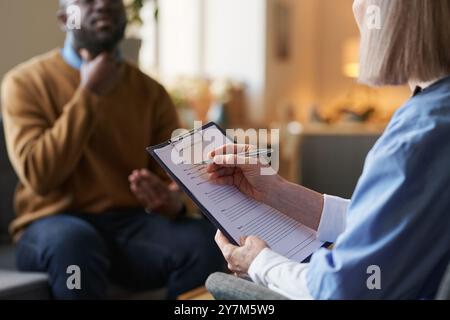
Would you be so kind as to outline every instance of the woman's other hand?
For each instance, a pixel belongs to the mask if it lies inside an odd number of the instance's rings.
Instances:
[[[235,246],[231,244],[227,238],[218,230],[215,237],[215,240],[228,264],[228,269],[234,273],[238,276],[244,276],[248,274],[248,271],[252,263],[262,250],[268,247],[266,243],[262,240],[255,236],[243,237],[240,241],[240,247]]]

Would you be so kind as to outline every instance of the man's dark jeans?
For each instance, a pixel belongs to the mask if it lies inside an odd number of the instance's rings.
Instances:
[[[159,215],[151,215],[141,210],[133,210],[125,212],[112,212],[99,215],[81,214],[60,214],[36,221],[28,227],[18,243],[17,254],[17,264],[19,269],[23,271],[48,272],[53,296],[58,299],[105,299],[109,281],[131,290],[140,291],[168,287],[168,299],[174,299],[180,294],[203,284],[210,273],[221,269],[223,260],[214,242],[214,228],[207,221],[187,218],[172,221]],[[67,268],[72,265],[80,266],[81,276],[81,290],[68,290],[67,281],[71,274],[67,272]]]

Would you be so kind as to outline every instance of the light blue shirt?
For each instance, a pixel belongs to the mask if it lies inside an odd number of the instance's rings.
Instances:
[[[414,96],[401,108],[395,114],[388,127],[368,155],[363,172],[353,196],[348,212],[346,231],[339,237],[333,250],[321,249],[313,255],[306,278],[308,288],[313,298],[318,299],[433,299],[450,259],[450,76],[437,82]],[[373,273],[368,267],[375,266],[380,268],[381,290],[368,288],[367,281]]]
[[[65,40],[64,46],[61,50],[61,54],[65,62],[75,69],[80,70],[83,63],[82,59],[76,50],[73,48],[71,39],[72,35],[68,33]]]

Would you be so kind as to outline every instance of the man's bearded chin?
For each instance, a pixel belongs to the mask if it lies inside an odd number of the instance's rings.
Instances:
[[[124,37],[125,33],[125,25],[114,32],[115,33],[101,35],[97,32],[92,32],[85,29],[73,30],[72,33],[73,45],[75,49],[87,49],[93,58],[103,52],[113,52],[117,47]]]

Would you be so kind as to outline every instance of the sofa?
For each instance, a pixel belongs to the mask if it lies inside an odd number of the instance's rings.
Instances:
[[[8,159],[5,143],[3,126],[3,122],[0,116],[0,300],[5,299],[37,299],[35,300],[51,299],[51,294],[48,282],[48,275],[44,273],[37,273],[21,272],[16,269],[14,245],[11,240],[8,233],[8,225],[14,218],[14,212],[13,203],[14,193],[17,183],[17,177]],[[112,284],[109,287],[109,298],[114,299],[161,299],[165,298],[167,292],[166,288],[145,292],[136,293],[127,291]]]
[[[330,129],[310,130],[303,133],[299,145],[299,175],[298,180],[302,185],[322,193],[339,196],[350,199],[362,173],[365,159],[368,153],[382,133],[381,129],[376,131],[368,132],[364,125],[355,125],[355,127],[350,126],[351,130],[344,126],[341,128],[331,127]]]
[[[15,263],[14,247],[8,233],[8,226],[14,217],[13,201],[14,191],[17,184],[17,178],[12,168],[8,159],[5,144],[2,119],[0,117],[0,299],[50,299],[50,293],[47,275],[42,273],[23,273],[16,270]]]

